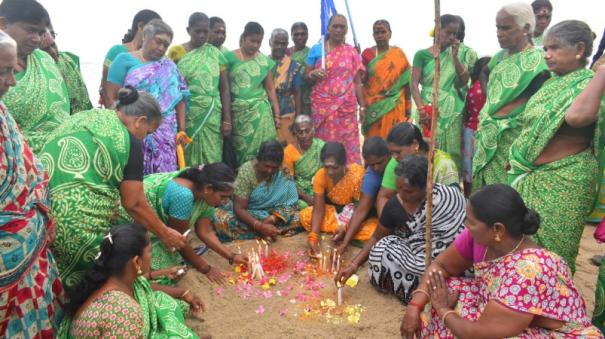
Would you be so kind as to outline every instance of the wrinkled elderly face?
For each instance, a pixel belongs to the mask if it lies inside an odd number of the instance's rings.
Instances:
[[[553,35],[549,33],[545,38],[543,44],[545,61],[548,66],[550,71],[558,75],[564,75],[584,66],[583,60],[584,48],[582,44],[575,47],[569,46]],[[580,55],[580,59],[576,57]]]
[[[498,41],[502,49],[510,49],[517,48],[524,45],[528,42],[527,33],[528,35],[528,28],[520,28],[515,21],[514,17],[510,15],[504,11],[499,11],[496,18],[497,35]]]
[[[16,84],[15,75],[14,77],[15,68],[17,64],[17,49],[13,46],[9,46],[5,45],[0,47],[0,98],[6,94],[10,88]]]
[[[275,35],[271,41],[270,42],[271,52],[272,50],[272,56],[277,59],[280,59],[284,57],[286,53],[286,50],[288,46],[288,38],[287,34],[281,33],[276,35]]]
[[[172,37],[167,34],[157,34],[150,38],[144,38],[143,47],[143,54],[150,58],[153,61],[161,59],[165,54],[172,41]]]

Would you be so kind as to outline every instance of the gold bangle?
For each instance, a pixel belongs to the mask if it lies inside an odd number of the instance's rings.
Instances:
[[[450,310],[446,312],[445,312],[442,317],[442,322],[445,324],[446,317],[451,314],[457,314],[455,310]]]
[[[425,294],[430,300],[430,296],[428,292],[424,290],[419,288],[412,292],[412,296],[417,293],[421,293]]]
[[[185,297],[190,291],[190,289],[187,289],[187,291],[186,289],[180,297],[181,299]]]

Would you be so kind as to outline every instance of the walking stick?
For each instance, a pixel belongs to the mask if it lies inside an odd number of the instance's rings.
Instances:
[[[440,19],[440,0],[434,0],[434,5],[435,27],[434,36],[433,55],[435,59],[435,71],[432,96],[432,106],[431,131],[428,158],[427,187],[426,188],[426,202],[427,206],[426,211],[425,259],[425,263],[427,270],[432,260],[432,213],[433,203],[432,199],[433,187],[433,174],[435,147],[435,143],[437,132],[437,122],[439,118],[439,97],[440,53],[440,32],[441,28]]]

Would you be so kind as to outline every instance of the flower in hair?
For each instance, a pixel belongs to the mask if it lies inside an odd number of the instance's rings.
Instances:
[[[113,241],[110,231],[104,238],[104,239],[108,239],[111,245],[112,244],[113,246]]]

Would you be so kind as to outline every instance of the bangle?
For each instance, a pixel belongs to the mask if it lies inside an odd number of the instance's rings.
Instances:
[[[235,256],[237,255],[233,253],[231,253],[228,258],[229,265],[233,265]]]
[[[151,269],[148,273],[148,277],[147,280],[152,280],[152,273]]]
[[[231,125],[233,124],[227,121],[223,121],[222,123],[228,125],[232,126]]]
[[[421,293],[425,294],[430,300],[430,296],[428,292],[422,289],[419,288],[414,291],[413,291],[411,295],[413,296],[413,295],[417,293]]]
[[[362,107],[359,108],[360,111],[366,111],[367,109],[367,108],[362,106]]]
[[[262,223],[258,220],[256,220],[252,226],[252,230],[255,231],[256,231],[257,225],[261,224]]]
[[[185,297],[189,292],[190,294],[190,289],[187,289],[187,291],[186,289],[180,297],[181,299]]]
[[[450,310],[446,312],[442,315],[442,322],[445,324],[446,317],[451,314],[457,314],[455,310]]]
[[[212,267],[212,266],[208,264],[207,268],[201,270],[200,272],[204,274],[208,274],[211,271]]]
[[[417,308],[420,312],[422,312],[424,308],[425,307],[419,304],[412,301],[408,302],[408,306],[412,306]]]

